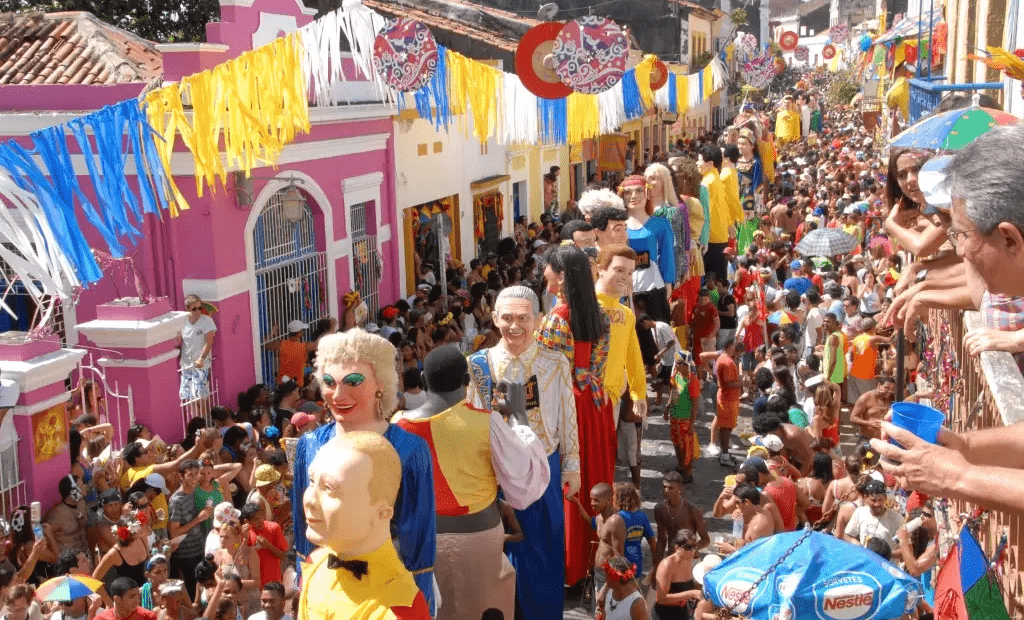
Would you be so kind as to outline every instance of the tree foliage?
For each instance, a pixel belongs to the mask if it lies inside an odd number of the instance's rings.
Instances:
[[[827,99],[831,104],[849,105],[854,96],[860,92],[860,85],[856,80],[853,74],[847,70],[837,73],[826,94]]]
[[[69,11],[88,11],[103,21],[117,26],[144,38],[158,42],[196,42],[205,40],[207,23],[219,19],[219,0],[0,0],[0,11],[7,12],[41,11],[46,12]]]

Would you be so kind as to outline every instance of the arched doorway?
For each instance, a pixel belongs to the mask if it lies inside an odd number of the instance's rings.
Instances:
[[[302,340],[315,339],[330,315],[329,305],[330,291],[325,242],[322,235],[325,228],[318,209],[314,210],[300,186],[288,185],[273,193],[267,200],[252,229],[253,264],[255,279],[256,314],[253,319],[258,347],[257,380],[270,384],[277,381],[278,359],[276,351],[268,350],[265,345],[288,337],[288,324],[297,320],[309,326],[303,330]]]

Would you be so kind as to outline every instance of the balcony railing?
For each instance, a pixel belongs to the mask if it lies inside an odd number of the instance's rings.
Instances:
[[[1024,379],[1013,356],[1002,352],[984,352],[978,357],[971,357],[962,342],[968,329],[982,324],[977,312],[932,311],[929,320],[929,349],[931,354],[924,357],[930,364],[930,377],[938,395],[933,406],[947,412],[948,426],[957,432],[1005,426],[1024,421]],[[1024,575],[1021,556],[1024,539],[1024,515],[990,511],[981,518],[978,534],[980,543],[988,556],[995,562],[1005,601],[1011,618],[1024,618]],[[960,514],[973,515],[976,506],[960,501],[951,501],[947,513],[949,520],[955,523]],[[994,555],[1001,549],[1006,554],[1000,562]]]
[[[916,78],[910,80],[910,106],[911,124],[915,123],[928,114],[937,106],[945,94],[951,92],[973,92],[989,90],[1002,90],[1004,86],[1002,82],[985,83],[943,84],[945,76],[938,76],[930,78]]]

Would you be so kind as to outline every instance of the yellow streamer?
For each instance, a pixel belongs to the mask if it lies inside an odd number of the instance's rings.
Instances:
[[[677,112],[681,115],[685,114],[689,108],[689,79],[687,75],[677,74],[676,76],[677,94]]]
[[[574,92],[567,97],[567,139],[570,144],[579,144],[586,140],[600,135],[600,113],[597,95],[589,95]]]
[[[641,99],[646,110],[650,108],[654,105],[654,95],[651,89],[650,77],[654,64],[659,59],[654,55],[646,55],[640,63],[635,68],[635,74]]]
[[[497,94],[499,87],[503,88],[504,75],[500,70],[470,59],[449,50],[447,57],[450,81],[449,96],[452,114],[462,114],[468,109],[473,119],[473,133],[482,144],[495,135],[497,127]]]
[[[709,100],[714,91],[713,82],[713,74],[710,64],[702,72],[704,101]]]
[[[165,140],[158,145],[161,160],[170,178],[170,163],[176,132],[180,133],[183,143],[192,153],[195,160],[195,176],[198,196],[202,197],[204,186],[216,187],[216,182],[226,183],[227,166],[235,166],[249,174],[258,163],[272,164],[280,155],[285,145],[293,141],[298,132],[310,131],[306,80],[301,61],[304,54],[299,33],[294,33],[206,71],[182,79],[180,85],[173,84],[149,94],[147,98],[150,122]],[[183,208],[188,207],[176,186],[172,191],[174,200]],[[191,122],[184,111],[185,102],[192,107]]]

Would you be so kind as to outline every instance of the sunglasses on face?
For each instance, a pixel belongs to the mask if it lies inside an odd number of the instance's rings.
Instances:
[[[198,312],[202,310],[202,306],[196,306],[188,309],[191,312]]]
[[[694,543],[685,543],[679,546],[684,550],[689,551],[693,551],[696,547]]]

